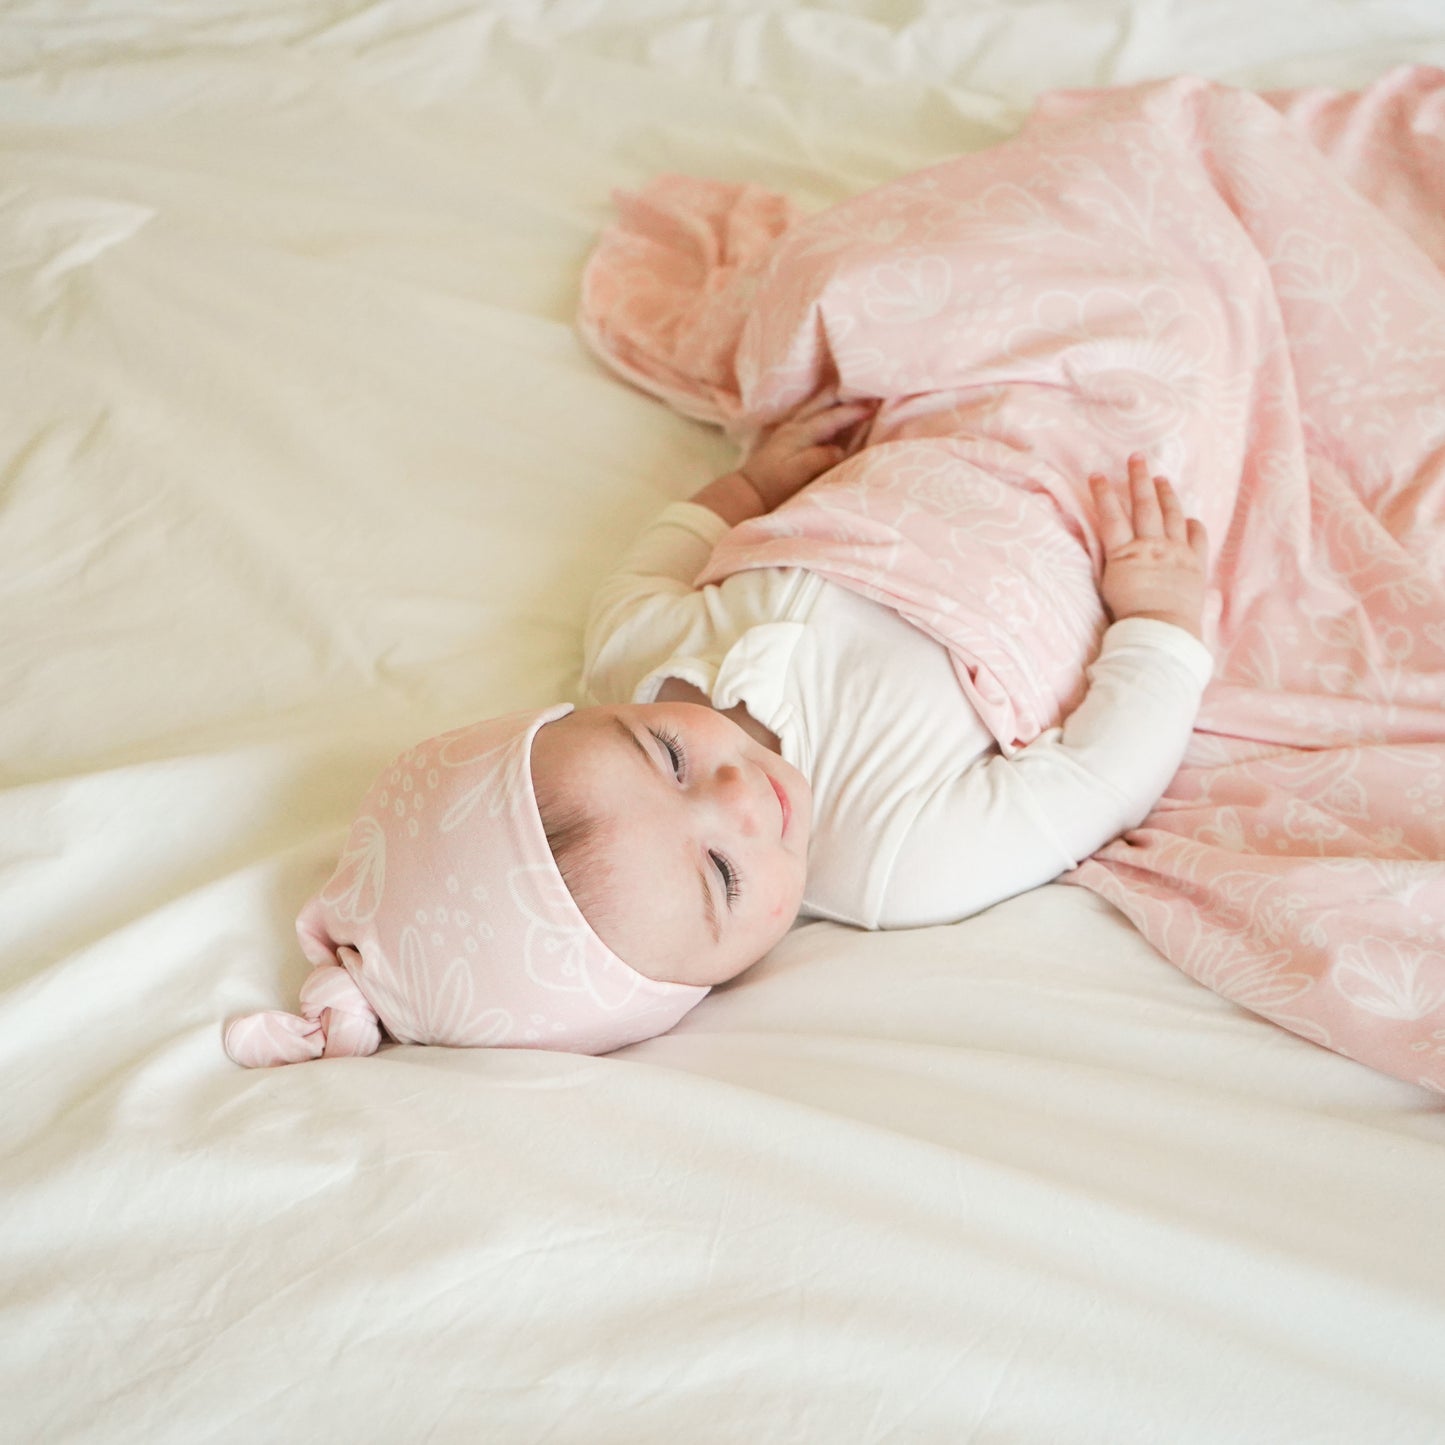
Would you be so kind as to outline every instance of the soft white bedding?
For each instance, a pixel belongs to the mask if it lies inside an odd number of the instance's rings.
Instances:
[[[589,591],[646,517],[732,461],[726,443],[604,375],[572,333],[578,273],[615,187],[670,169],[763,183],[813,205],[1009,132],[1041,89],[1195,71],[1244,85],[1360,85],[1399,61],[1445,62],[1445,14],[1432,0],[957,3],[688,4],[688,0],[130,5],[36,0],[0,6],[0,933],[3,940],[0,1438],[19,1441],[448,1441],[1433,1442],[1445,1438],[1445,1125],[1440,1100],[1293,1038],[1184,979],[1091,894],[1056,885],[952,928],[872,936],[812,923],[665,1037],[606,1058],[416,1050],[248,1075],[221,1054],[226,1015],[289,1002],[305,970],[290,921],[331,864],[357,798],[392,751],[443,726],[569,694]]]

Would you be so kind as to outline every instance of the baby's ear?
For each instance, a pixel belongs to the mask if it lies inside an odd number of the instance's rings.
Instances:
[[[266,1067],[303,1062],[323,1057],[362,1056],[376,1052],[381,1039],[380,1020],[344,967],[329,962],[314,969],[301,988],[301,1014],[273,1010],[236,1018],[229,1023],[224,1034],[224,1049],[233,1060],[244,1067]]]

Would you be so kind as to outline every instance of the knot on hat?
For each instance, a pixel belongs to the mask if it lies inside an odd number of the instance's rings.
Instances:
[[[361,1056],[376,1053],[381,1037],[380,1019],[345,968],[333,962],[314,968],[301,988],[299,1014],[273,1010],[237,1018],[228,1025],[224,1039],[225,1051],[237,1063],[247,1067],[266,1067],[307,1061],[324,1057]]]

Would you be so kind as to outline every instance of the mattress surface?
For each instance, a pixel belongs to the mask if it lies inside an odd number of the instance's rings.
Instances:
[[[1295,1039],[1182,977],[1099,898],[1056,884],[950,928],[872,935],[810,922],[666,1036],[604,1058],[392,1047],[376,1057],[246,1073],[220,1050],[225,1017],[291,1002],[306,968],[291,929],[378,767],[411,741],[480,716],[571,696],[589,593],[648,517],[734,462],[728,443],[605,374],[573,331],[580,268],[620,188],[667,170],[771,186],[810,208],[1012,132],[1040,92],[1196,72],[1243,86],[1360,86],[1403,61],[1445,62],[1445,14],[1423,0],[1013,3],[537,3],[28,4],[0,8],[0,1002],[0,1383],[7,1439],[78,1442],[241,1440],[1071,1442],[1439,1441],[1445,1428],[1445,1118],[1439,1098]]]

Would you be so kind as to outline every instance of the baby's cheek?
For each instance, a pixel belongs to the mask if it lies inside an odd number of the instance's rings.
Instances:
[[[804,880],[800,877],[793,886],[785,885],[772,901],[768,911],[770,924],[785,928],[790,926],[801,910],[804,890]]]

